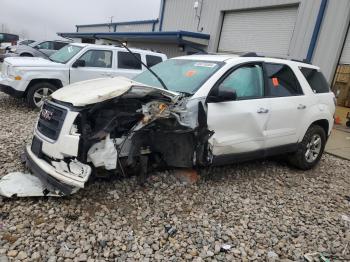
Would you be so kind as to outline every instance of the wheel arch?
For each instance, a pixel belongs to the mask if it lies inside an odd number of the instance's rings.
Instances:
[[[61,80],[59,79],[51,79],[45,78],[41,78],[39,79],[32,79],[29,83],[27,88],[25,92],[25,96],[26,95],[29,89],[34,85],[38,83],[45,82],[49,83],[57,87],[58,88],[64,87],[63,86],[63,84]]]
[[[19,55],[19,56],[24,57],[22,56],[34,57],[34,55],[32,53],[28,52],[24,52]]]

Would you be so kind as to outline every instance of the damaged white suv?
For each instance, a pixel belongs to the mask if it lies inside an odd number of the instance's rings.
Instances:
[[[279,154],[286,154],[293,165],[304,170],[312,168],[320,159],[333,125],[333,116],[335,109],[334,96],[318,67],[297,61],[260,57],[251,54],[246,56],[226,55],[195,55],[170,59],[153,67],[154,74],[150,71],[145,71],[131,80],[121,77],[85,81],[65,87],[53,93],[50,100],[43,105],[38,122],[35,128],[33,141],[26,149],[27,164],[45,185],[47,192],[58,192],[62,194],[69,194],[84,186],[91,176],[101,168],[120,175],[135,174],[142,178],[150,171],[161,168],[191,168],[227,164]]]

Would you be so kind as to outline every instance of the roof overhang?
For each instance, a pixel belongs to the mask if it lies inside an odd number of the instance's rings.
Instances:
[[[71,33],[57,33],[59,36],[69,38],[101,39],[116,40],[127,42],[128,41],[156,42],[161,43],[189,44],[194,44],[203,46],[207,46],[209,43],[210,35],[201,33],[185,31],[170,31],[166,32],[162,31],[163,32],[99,32],[93,33],[88,32],[84,33],[75,32]]]

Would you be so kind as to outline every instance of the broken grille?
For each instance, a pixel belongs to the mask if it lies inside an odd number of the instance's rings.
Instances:
[[[66,109],[59,107],[47,102],[45,102],[40,113],[39,119],[37,127],[38,131],[45,136],[53,140],[57,139],[60,133],[67,111]]]

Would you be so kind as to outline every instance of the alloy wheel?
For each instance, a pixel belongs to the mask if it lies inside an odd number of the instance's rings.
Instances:
[[[317,134],[314,134],[309,141],[306,146],[305,158],[307,162],[311,163],[315,161],[319,155],[322,147],[322,143],[321,136]]]
[[[54,91],[49,88],[44,87],[36,90],[33,96],[33,100],[36,107],[40,108],[43,104],[44,102],[53,92]]]

